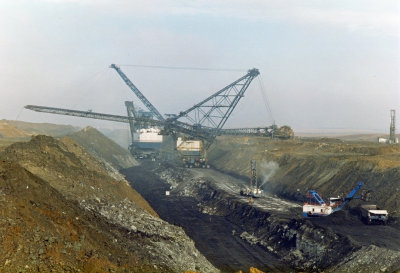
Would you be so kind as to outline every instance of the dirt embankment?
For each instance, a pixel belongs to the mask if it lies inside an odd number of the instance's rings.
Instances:
[[[203,185],[202,181],[198,180],[188,184],[181,180],[185,179],[189,176],[182,176],[181,172],[173,166],[168,166],[166,172],[159,173],[160,169],[157,164],[146,164],[145,166],[130,168],[123,171],[132,185],[146,198],[161,217],[169,222],[183,227],[185,231],[195,242],[196,247],[205,255],[210,262],[224,273],[233,273],[251,267],[256,267],[260,269],[264,272],[295,272],[288,265],[279,260],[276,255],[265,251],[260,245],[253,245],[240,238],[240,234],[244,231],[241,224],[237,225],[224,215],[220,215],[213,210],[214,213],[204,213],[206,208],[194,193],[193,185]],[[164,192],[167,190],[171,191],[171,195],[167,196]],[[213,192],[208,192],[204,194],[210,196]],[[172,184],[174,189],[169,189]]]
[[[1,272],[105,272],[109,270],[131,272],[143,272],[139,269],[148,270],[153,269],[149,261],[141,261],[138,256],[129,257],[125,252],[125,247],[116,243],[120,240],[128,240],[130,236],[119,231],[117,227],[109,223],[97,215],[83,209],[75,202],[68,201],[56,190],[45,181],[34,175],[19,165],[8,161],[0,161],[0,242],[2,246],[0,250],[0,264]]]
[[[14,138],[18,139],[30,137],[32,134],[23,130],[20,129],[12,125],[9,121],[5,120],[0,120],[0,138]]]
[[[216,265],[227,272],[235,268],[245,268],[249,263],[268,272],[289,272],[294,271],[323,272],[396,272],[400,268],[399,227],[394,225],[384,226],[368,226],[347,211],[340,211],[328,217],[308,219],[302,218],[301,205],[280,199],[275,196],[266,194],[250,203],[247,197],[240,196],[238,187],[243,181],[214,170],[199,169],[182,172],[173,168],[159,166],[155,172],[162,178],[158,183],[146,183],[138,178],[134,185],[145,196],[160,215],[183,226],[206,256]],[[137,174],[132,172],[127,179],[138,176],[151,176],[151,174]],[[163,196],[164,190],[170,190],[170,196]],[[230,257],[221,259],[220,254]],[[215,222],[224,224],[216,226]],[[251,258],[246,253],[252,253]]]
[[[79,131],[74,133],[67,136],[77,142],[87,150],[99,159],[103,161],[111,164],[114,168],[119,169],[129,168],[138,165],[138,163],[131,155],[127,149],[124,149],[113,141],[108,138],[94,128],[89,126]]]
[[[399,234],[399,230],[392,227],[367,227],[355,217],[350,216],[345,212],[339,212],[328,219],[315,219],[320,221],[312,221],[299,217],[293,217],[293,210],[277,212],[262,206],[264,198],[256,199],[252,205],[237,195],[229,194],[215,183],[207,179],[195,179],[192,186],[185,186],[191,189],[191,193],[198,201],[203,212],[223,216],[231,223],[242,228],[236,235],[250,244],[262,247],[265,252],[275,255],[291,268],[297,271],[318,272],[392,272],[400,269],[400,250],[398,246],[399,240],[395,237]],[[386,253],[382,257],[380,253]]]
[[[16,128],[25,132],[29,134],[30,135],[48,135],[54,137],[61,137],[67,135],[67,134],[71,134],[80,130],[80,128],[69,125],[64,125],[48,123],[35,123],[13,120],[7,120],[7,122]]]
[[[100,162],[71,139],[66,138],[61,141],[45,136],[35,136],[30,142],[13,144],[0,153],[0,193],[2,230],[0,237],[0,244],[4,246],[0,254],[0,266],[6,272],[17,272],[21,270],[27,272],[47,271],[94,272],[183,272],[187,270],[206,272],[214,272],[218,271],[198,252],[191,240],[187,237],[181,228],[173,226],[159,219],[154,211],[142,197],[130,187],[124,179],[110,177],[108,169]]]
[[[233,138],[225,137],[218,140],[209,153],[209,160],[212,165],[226,172],[248,178],[249,170],[249,161],[255,158],[258,162],[258,173],[264,189],[273,193],[298,201],[303,201],[307,191],[311,189],[317,190],[324,197],[341,195],[350,191],[358,181],[363,181],[366,189],[372,190],[372,202],[389,210],[392,216],[400,217],[400,183],[400,145],[381,145],[373,143],[363,143],[345,142],[333,139],[276,141],[259,138]],[[267,167],[265,171],[262,163],[275,162],[277,166],[272,175]],[[358,206],[362,200],[351,201],[350,206]]]
[[[79,130],[79,128],[68,125],[61,125],[46,123],[33,123],[21,121],[10,120],[6,120],[2,119],[4,120],[0,120],[0,152],[13,143],[18,142],[25,141],[29,141],[31,137],[39,134],[43,135],[47,135],[55,137],[61,137],[67,134],[73,133]]]
[[[59,141],[51,137],[38,135],[40,136],[33,137],[31,141],[24,143],[15,143],[8,147],[0,156],[2,158],[7,160],[16,162],[34,174],[47,181],[55,188],[70,198],[80,201],[91,198],[100,200],[115,201],[127,198],[141,205],[152,214],[156,215],[147,202],[136,193],[120,175],[111,173],[102,162],[99,161],[75,142],[71,139],[65,138]]]

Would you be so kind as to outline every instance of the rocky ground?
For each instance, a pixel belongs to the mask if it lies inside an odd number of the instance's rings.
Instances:
[[[0,242],[3,247],[0,251],[0,272],[183,272],[187,270],[197,272],[234,272],[256,266],[265,272],[400,272],[400,230],[399,215],[400,146],[358,142],[348,142],[332,139],[297,139],[286,141],[267,140],[263,138],[242,138],[226,137],[218,138],[209,153],[210,164],[219,170],[196,169],[186,170],[175,165],[144,161],[138,166],[128,153],[96,130],[89,127],[77,133],[71,128],[51,127],[53,134],[67,130],[69,136],[58,139],[39,135],[29,139],[37,133],[30,124],[3,122],[0,127]],[[354,212],[361,201],[352,201],[348,209],[326,218],[306,219],[301,218],[301,206],[306,190],[315,189],[325,197],[347,193],[358,180],[364,181],[367,189],[372,190],[373,202],[390,211],[391,219],[388,226],[365,226]],[[243,184],[248,182],[250,159],[257,159],[260,186],[266,191],[263,197],[252,202],[238,194]],[[137,189],[147,200],[143,199],[130,185]],[[123,171],[127,179],[118,170],[129,167]],[[251,272],[260,272],[253,268]]]
[[[400,145],[391,145],[362,142],[348,142],[340,140],[324,138],[316,139],[297,139],[286,141],[277,141],[258,138],[231,138],[227,137],[218,139],[209,154],[210,163],[219,169],[238,177],[248,180],[249,160],[257,159],[259,179],[263,189],[270,194],[294,201],[301,204],[305,199],[305,193],[311,189],[317,190],[323,197],[346,195],[358,180],[365,183],[364,189],[372,191],[370,203],[374,203],[388,210],[391,216],[389,226],[365,226],[356,214],[348,213],[355,211],[358,206],[366,202],[361,200],[354,200],[349,203],[349,211],[345,211],[327,218],[307,220],[313,225],[345,236],[355,249],[346,255],[330,272],[391,272],[400,270],[400,226],[399,222],[400,210],[400,202],[398,197],[400,193]]]
[[[136,188],[150,203],[162,218],[173,224],[181,226],[190,237],[195,241],[195,245],[208,260],[215,266],[223,272],[236,272],[240,270],[245,270],[242,272],[248,272],[248,268],[255,267],[265,272],[295,272],[273,254],[266,252],[263,248],[256,244],[250,244],[240,236],[244,230],[242,225],[237,225],[229,220],[223,213],[219,214],[214,210],[206,210],[211,206],[203,206],[203,202],[194,197],[193,186],[180,184],[182,177],[189,177],[174,166],[169,165],[167,169],[163,169],[161,173],[158,164],[154,165],[149,161],[148,164],[124,170],[123,171],[126,175],[132,186]],[[193,184],[202,185],[203,178],[197,178],[191,181]],[[178,184],[182,186],[171,190],[171,184],[175,188]],[[167,196],[165,191],[171,191],[171,195]]]
[[[6,147],[0,155],[0,195],[1,209],[0,242],[3,247],[0,251],[0,264],[3,272],[164,272],[184,272],[188,270],[200,272],[218,272],[195,247],[193,243],[181,228],[169,224],[158,218],[157,214],[141,196],[131,188],[123,176],[118,173],[115,168],[110,168],[70,138],[57,139],[40,135],[34,137],[28,142],[18,142]]]
[[[391,145],[363,142],[349,142],[333,139],[297,139],[285,141],[278,141],[261,138],[238,138],[224,137],[218,139],[216,143],[212,146],[209,155],[210,164],[220,170],[233,175],[247,178],[249,173],[249,163],[251,159],[257,160],[259,177],[264,190],[298,202],[302,202],[307,191],[311,189],[316,190],[324,197],[343,195],[350,191],[359,180],[365,183],[364,189],[372,190],[371,201],[388,210],[393,217],[400,217],[400,183],[400,145]],[[361,201],[350,202],[350,207],[360,206]],[[274,164],[273,176],[270,164]]]
[[[144,196],[162,217],[173,223],[181,225],[195,241],[196,245],[211,262],[225,272],[233,272],[253,265],[267,272],[288,272],[293,271],[322,272],[397,272],[400,268],[400,227],[394,223],[390,226],[366,226],[358,218],[347,211],[322,219],[303,219],[301,215],[301,204],[282,199],[267,193],[264,197],[257,199],[253,203],[238,194],[241,184],[248,182],[213,170],[201,169],[186,170],[171,166],[152,166],[147,171],[142,167],[140,171],[135,168],[124,171],[134,187]],[[144,177],[151,178],[151,183],[146,183]],[[166,190],[170,191],[170,196],[165,195]],[[379,258],[384,253],[385,257]]]
[[[126,241],[129,237],[119,230],[118,226],[112,225],[104,218],[97,214],[81,208],[78,203],[69,201],[45,181],[39,178],[17,164],[9,161],[0,161],[1,221],[0,227],[1,231],[0,239],[2,247],[0,251],[0,266],[2,272],[106,272],[110,270],[116,272],[142,272],[141,270],[153,269],[149,261],[142,261],[139,255],[127,256],[125,246],[119,245],[118,241]]]

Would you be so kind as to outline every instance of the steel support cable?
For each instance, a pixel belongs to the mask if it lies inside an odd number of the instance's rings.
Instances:
[[[247,70],[245,69],[240,69],[218,68],[214,68],[194,67],[181,67],[169,66],[151,65],[147,65],[129,64],[119,64],[119,66],[130,67],[152,68],[156,69],[160,69],[179,70],[189,70],[208,71],[212,71],[231,72],[244,72]]]
[[[270,107],[268,98],[264,88],[263,82],[261,78],[263,76],[259,75],[260,77],[258,79],[260,88],[261,96],[262,94],[264,104],[266,108],[272,119],[273,124],[275,124],[275,120],[273,115],[272,112],[271,107]]]
[[[67,92],[69,95],[69,91],[78,89],[82,91],[79,92],[80,96],[87,96],[93,90],[94,90],[98,82],[102,77],[106,73],[106,69],[102,67],[102,69],[96,71],[96,72],[92,73],[88,76],[77,81],[71,81],[66,84],[67,85],[60,90],[63,92]],[[74,106],[77,104],[75,103],[72,105]]]

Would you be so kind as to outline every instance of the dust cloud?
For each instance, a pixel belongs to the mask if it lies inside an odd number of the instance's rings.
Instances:
[[[262,161],[259,163],[258,170],[259,168],[259,173],[261,180],[260,188],[266,183],[267,183],[272,176],[274,176],[274,175],[279,168],[279,164],[277,162],[273,161]]]

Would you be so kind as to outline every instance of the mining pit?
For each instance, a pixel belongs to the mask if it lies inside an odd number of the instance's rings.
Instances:
[[[219,137],[208,153],[208,159],[213,169],[186,169],[176,163],[144,161],[137,163],[130,155],[92,128],[86,128],[76,134],[58,139],[46,136],[35,136],[30,139],[32,132],[24,133],[4,125],[13,137],[0,138],[0,241],[3,247],[0,252],[0,272],[7,272],[155,272],[236,272],[240,270],[247,273],[250,266],[268,272],[400,272],[400,146],[358,142],[348,142],[332,139],[298,139],[278,141],[261,138]],[[390,216],[388,225],[364,225],[357,214],[357,208],[362,200],[352,200],[344,210],[323,218],[303,218],[301,207],[307,190],[316,189],[323,197],[338,196],[351,189],[357,181],[364,181],[366,189],[373,190],[373,202],[388,211]],[[264,195],[250,203],[248,198],[238,194],[243,185],[249,183],[249,160],[256,160]],[[118,170],[132,166],[122,171],[129,183]]]
[[[301,271],[314,272],[397,272],[400,268],[400,228],[398,222],[393,221],[389,226],[367,226],[349,210],[341,211],[329,217],[310,219],[302,218],[301,203],[268,193],[250,203],[248,198],[238,195],[241,185],[248,182],[239,176],[232,176],[214,169],[184,169],[177,166],[145,161],[139,166],[123,170],[129,182],[151,205],[161,218],[172,224],[181,226],[194,242],[196,247],[212,264],[223,272],[233,272],[253,266],[265,272],[297,272]]]
[[[215,266],[224,272],[235,272],[241,268],[257,267],[261,270],[271,272],[290,272],[291,270],[274,255],[267,252],[260,246],[248,243],[239,237],[245,231],[242,226],[234,223],[222,215],[217,215],[209,213],[203,213],[199,210],[198,201],[190,195],[183,196],[173,190],[170,196],[166,196],[166,191],[170,191],[172,186],[153,172],[157,165],[147,162],[140,167],[127,169],[123,172],[134,188],[146,199],[162,218],[172,224],[181,226],[185,231],[195,242],[196,248]]]

